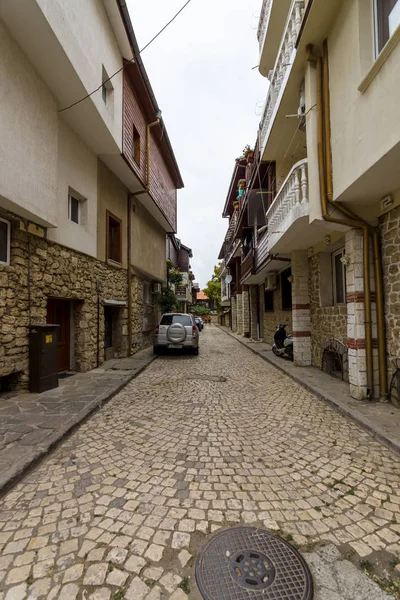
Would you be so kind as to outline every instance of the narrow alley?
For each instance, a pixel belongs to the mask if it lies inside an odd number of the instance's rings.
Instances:
[[[342,579],[321,578],[315,570],[316,599],[390,599],[362,573],[362,565],[377,560],[384,570],[400,551],[400,458],[273,367],[268,365],[218,328],[208,325],[201,335],[201,356],[163,356],[71,435],[0,500],[0,600],[18,600],[26,598],[116,600],[147,600],[187,598],[200,599],[194,576],[195,555],[217,529],[241,525],[259,526],[274,531],[313,556],[321,545],[330,545],[338,560],[346,559]],[[352,561],[363,582],[351,589]]]

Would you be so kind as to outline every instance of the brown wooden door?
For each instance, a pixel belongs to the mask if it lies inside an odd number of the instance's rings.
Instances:
[[[58,361],[58,372],[68,371],[70,368],[70,303],[68,300],[48,299],[47,308],[47,323],[59,325],[58,330],[58,341],[57,345]]]

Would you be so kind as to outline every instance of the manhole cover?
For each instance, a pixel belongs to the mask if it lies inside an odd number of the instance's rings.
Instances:
[[[212,538],[199,554],[196,564],[196,579],[200,592],[205,600],[313,600],[313,586],[311,574],[302,556],[289,543],[265,530],[248,527],[238,527],[221,532]]]

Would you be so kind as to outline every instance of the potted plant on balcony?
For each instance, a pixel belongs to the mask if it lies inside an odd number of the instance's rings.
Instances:
[[[246,186],[246,179],[240,179],[238,182],[238,189],[240,190],[244,190]]]
[[[254,149],[251,148],[249,144],[247,144],[243,150],[243,158],[245,158],[246,159],[248,163],[252,162],[254,157]]]
[[[237,210],[239,206],[239,200],[234,200],[232,204],[233,204],[234,209]]]

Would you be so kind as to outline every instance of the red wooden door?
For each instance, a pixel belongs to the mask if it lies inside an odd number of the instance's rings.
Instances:
[[[59,325],[58,330],[58,341],[57,345],[58,363],[58,372],[68,371],[70,368],[70,303],[68,300],[48,299],[47,308],[47,323]]]

